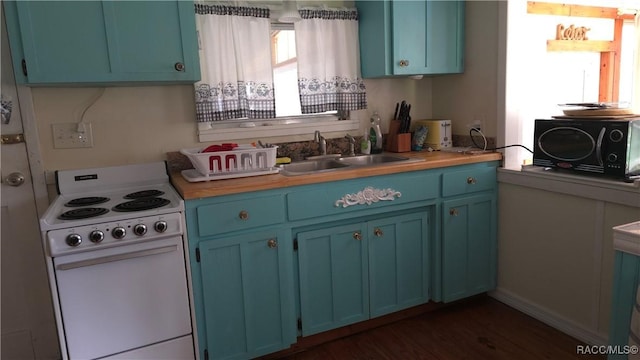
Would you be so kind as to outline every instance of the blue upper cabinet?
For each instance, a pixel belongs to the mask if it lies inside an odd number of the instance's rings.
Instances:
[[[355,1],[359,14],[359,36],[362,77],[369,78],[403,75],[422,75],[456,73],[463,73],[464,57],[464,1],[396,1],[392,0],[368,1]]]
[[[28,85],[104,85],[152,83],[192,83],[200,79],[200,71],[196,37],[194,8],[191,1],[4,1],[9,36],[17,82]]]

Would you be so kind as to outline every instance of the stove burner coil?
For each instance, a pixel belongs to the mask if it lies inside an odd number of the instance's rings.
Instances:
[[[157,208],[167,205],[171,202],[167,199],[155,197],[146,197],[126,202],[119,204],[112,208],[113,211],[122,212],[130,212],[146,210]]]
[[[73,199],[68,202],[64,205],[67,207],[75,207],[95,205],[100,204],[106,202],[110,200],[109,198],[105,197],[91,196],[93,197],[84,197]]]
[[[105,208],[100,208],[88,207],[86,208],[80,208],[67,211],[57,217],[61,220],[76,220],[94,217],[105,214],[110,211]]]
[[[151,189],[149,190],[144,190],[128,194],[123,197],[126,199],[136,199],[159,196],[164,194],[164,192],[159,190]]]

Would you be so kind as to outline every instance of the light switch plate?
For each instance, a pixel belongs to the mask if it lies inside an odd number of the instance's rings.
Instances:
[[[56,124],[52,124],[52,129],[54,144],[54,148],[60,149],[79,148],[93,148],[93,142],[91,123],[58,123]]]

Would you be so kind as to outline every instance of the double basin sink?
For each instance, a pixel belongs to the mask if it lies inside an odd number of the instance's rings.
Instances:
[[[377,166],[402,162],[402,163],[423,161],[423,159],[417,159],[396,155],[386,154],[377,154],[353,156],[347,156],[343,157],[330,155],[317,157],[311,159],[284,165],[281,165],[281,174],[287,176],[293,176],[343,170],[366,167]]]

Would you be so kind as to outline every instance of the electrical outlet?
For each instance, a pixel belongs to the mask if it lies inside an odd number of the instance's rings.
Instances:
[[[60,149],[77,148],[92,148],[93,146],[92,128],[90,123],[59,123],[57,124],[52,124],[52,129],[54,141],[54,148]]]
[[[466,127],[468,130],[475,129],[480,130],[482,129],[482,125],[481,122],[477,121],[473,121],[475,122],[469,123],[466,126]]]

